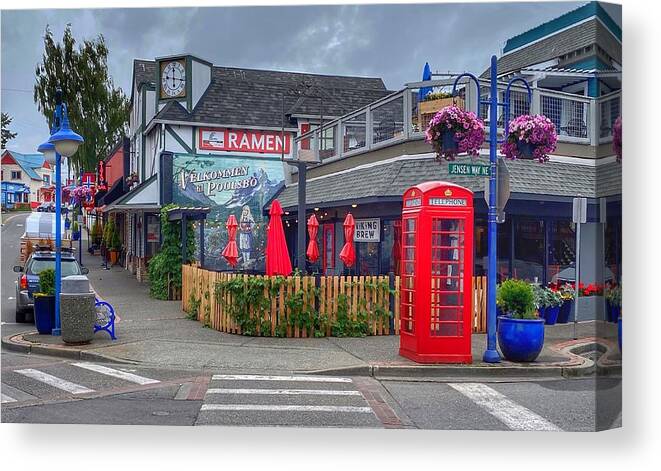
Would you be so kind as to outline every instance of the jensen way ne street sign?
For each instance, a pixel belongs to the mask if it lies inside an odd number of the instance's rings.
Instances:
[[[449,163],[448,165],[449,175],[483,176],[490,176],[490,165],[478,164]]]

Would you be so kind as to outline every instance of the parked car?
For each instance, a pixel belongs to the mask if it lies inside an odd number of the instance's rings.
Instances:
[[[14,266],[13,270],[19,274],[16,284],[16,323],[33,322],[34,293],[39,292],[39,273],[44,270],[50,268],[55,269],[55,253],[49,249],[38,249],[32,252],[24,266]],[[63,251],[61,259],[61,273],[62,277],[89,273],[88,268],[80,266],[72,252],[67,251]]]
[[[55,206],[53,202],[42,202],[36,209],[37,212],[55,212]]]

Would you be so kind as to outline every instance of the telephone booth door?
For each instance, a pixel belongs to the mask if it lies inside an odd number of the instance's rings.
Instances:
[[[453,184],[444,182],[426,182],[410,189],[405,193],[402,221],[402,270],[400,284],[400,354],[415,361],[425,363],[468,363],[472,362],[471,347],[471,335],[473,318],[472,297],[473,207],[471,191]]]

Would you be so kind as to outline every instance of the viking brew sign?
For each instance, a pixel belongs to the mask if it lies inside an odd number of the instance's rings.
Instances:
[[[238,129],[214,128],[199,128],[198,133],[199,141],[198,145],[200,150],[215,151],[223,151],[253,153],[274,154],[289,153],[291,136],[287,133],[283,134],[277,131],[244,130]]]
[[[380,218],[372,218],[370,219],[355,219],[355,236],[354,238],[355,242],[380,242]]]

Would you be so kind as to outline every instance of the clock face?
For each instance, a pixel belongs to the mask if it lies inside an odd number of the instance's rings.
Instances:
[[[166,98],[172,98],[184,96],[185,92],[186,78],[186,74],[183,61],[171,61],[162,65],[161,70],[161,97]]]

